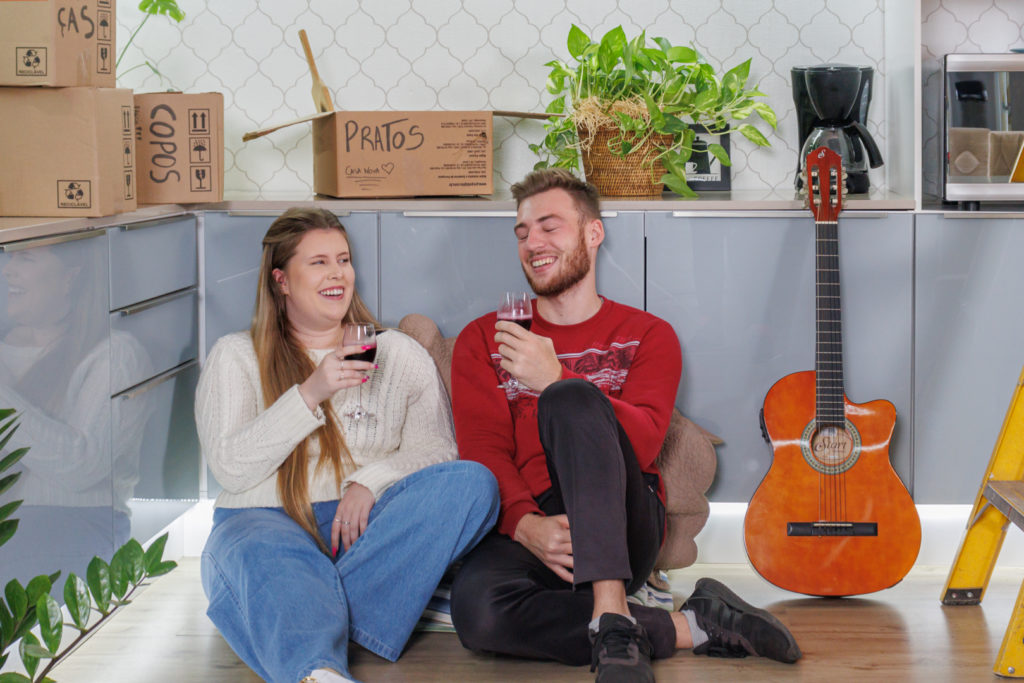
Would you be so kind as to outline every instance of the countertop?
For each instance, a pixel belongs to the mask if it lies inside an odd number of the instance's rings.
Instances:
[[[145,205],[132,212],[97,218],[17,217],[0,217],[0,243],[42,238],[182,215],[190,211],[226,211],[244,213],[276,214],[291,206],[315,204],[339,213],[358,211],[388,211],[430,213],[448,213],[511,214],[515,209],[514,201],[508,194],[485,197],[404,198],[390,199],[340,199],[329,197],[288,195],[255,197],[237,193],[220,202],[197,204],[175,204]],[[704,192],[697,199],[686,199],[670,194],[659,197],[632,199],[602,198],[602,209],[607,212],[624,211],[666,211],[697,214],[712,213],[761,213],[806,211],[803,199],[790,192],[748,190],[727,192]],[[914,198],[889,192],[874,191],[867,195],[849,195],[844,202],[843,211],[911,211],[915,209]]]

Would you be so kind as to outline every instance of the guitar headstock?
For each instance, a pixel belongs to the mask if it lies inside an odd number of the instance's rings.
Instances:
[[[807,176],[805,180],[808,190],[809,206],[817,222],[836,222],[842,206],[843,183],[842,157],[837,153],[826,147],[818,147],[807,154],[805,166]]]

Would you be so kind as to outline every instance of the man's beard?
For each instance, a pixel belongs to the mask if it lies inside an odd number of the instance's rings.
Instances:
[[[584,278],[590,272],[591,262],[584,243],[582,228],[575,249],[566,255],[564,266],[559,276],[545,285],[541,285],[532,278],[527,264],[522,264],[524,274],[533,291],[537,296],[548,297],[555,297],[570,289]]]

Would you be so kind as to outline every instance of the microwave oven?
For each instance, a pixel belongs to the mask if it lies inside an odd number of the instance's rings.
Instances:
[[[977,208],[977,203],[984,201],[1024,201],[1024,166],[1024,54],[1008,53],[1004,54],[946,54],[943,65],[943,100],[941,134],[942,195],[945,201],[962,203],[967,208]]]

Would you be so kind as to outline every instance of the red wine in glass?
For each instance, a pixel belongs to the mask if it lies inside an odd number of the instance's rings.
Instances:
[[[375,342],[371,345],[363,344],[370,347],[359,353],[351,354],[345,358],[358,361],[374,362],[376,354],[376,344]]]
[[[372,324],[362,323],[350,323],[345,325],[342,345],[349,346],[357,345],[361,347],[370,347],[359,352],[346,356],[347,359],[371,362],[375,359],[377,342],[375,329]],[[361,401],[361,393],[362,385],[360,384],[358,390],[357,406],[351,411],[344,415],[354,420],[360,420],[375,417],[363,407]]]
[[[529,331],[532,324],[532,306],[530,296],[527,292],[510,292],[503,293],[497,312],[497,319],[513,322]],[[518,389],[519,383],[515,377],[510,377],[507,382],[498,387],[514,391]]]

